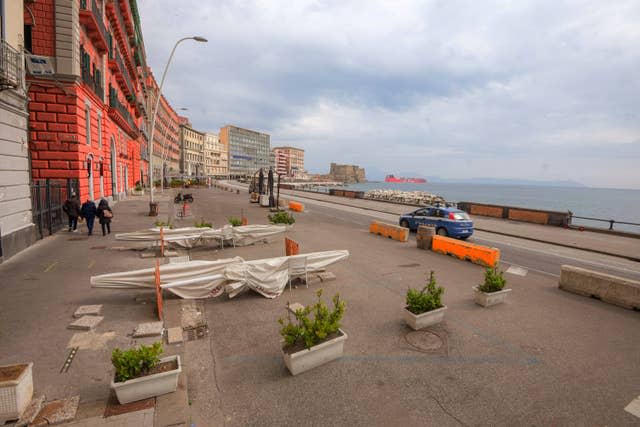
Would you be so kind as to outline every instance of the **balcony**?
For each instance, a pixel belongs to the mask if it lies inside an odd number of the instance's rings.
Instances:
[[[90,39],[96,47],[100,54],[106,53],[108,49],[107,38],[107,32],[104,23],[103,17],[100,9],[97,5],[95,0],[81,0],[79,16],[81,24],[85,26]]]
[[[0,90],[9,89],[16,89],[22,86],[23,76],[24,75],[23,62],[20,52],[11,47],[5,40],[2,40],[0,46]]]
[[[120,10],[124,21],[125,27],[130,37],[135,37],[134,28],[134,24],[132,15],[129,4],[129,0],[116,0],[120,2],[119,3]]]
[[[134,93],[133,87],[129,78],[128,71],[123,62],[121,55],[113,44],[113,40],[110,36],[109,42],[110,41],[108,61],[109,66],[120,86],[126,96],[133,96],[135,92]]]
[[[139,131],[132,116],[124,105],[118,99],[117,91],[111,86],[109,88],[109,116],[128,134],[134,139],[139,136]]]
[[[104,88],[102,82],[102,74],[99,69],[94,68],[94,72],[92,74],[91,69],[90,57],[81,46],[81,74],[83,82],[91,89],[100,100],[104,102]]]
[[[124,59],[124,63],[126,64],[131,76],[134,80],[137,78],[136,71],[133,61],[131,47],[129,46],[126,26],[121,9],[121,4],[119,0],[105,0],[106,10],[108,16],[112,24],[111,26],[114,32],[115,37],[120,45],[120,51],[122,52]]]

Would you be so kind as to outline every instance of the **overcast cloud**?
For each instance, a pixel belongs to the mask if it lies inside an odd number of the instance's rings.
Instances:
[[[371,1],[236,1],[138,0],[149,64],[159,78],[173,43],[182,36],[203,35],[210,43],[183,42],[177,52],[165,85],[165,93],[175,108],[189,107],[187,114],[196,128],[216,132],[227,123],[270,133],[272,145],[292,145],[306,149],[306,167],[313,172],[327,172],[331,162],[360,164],[375,178],[386,173],[463,178],[488,177],[545,180],[575,180],[591,186],[640,188],[640,1],[620,1]]]

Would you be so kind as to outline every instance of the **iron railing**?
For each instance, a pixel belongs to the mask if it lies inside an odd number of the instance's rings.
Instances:
[[[628,230],[636,233],[640,233],[640,223],[636,223],[621,221],[617,221],[613,219],[607,219],[588,217],[576,216],[569,210],[569,224],[575,227],[586,226],[589,224],[583,221],[574,222],[573,219],[578,219],[588,221],[602,222],[610,224],[606,230],[613,231],[626,231]],[[624,230],[614,230],[614,225],[616,224],[626,226],[632,226],[630,227],[623,227]],[[638,227],[635,229],[631,230],[633,227]]]
[[[69,198],[72,193],[76,194],[80,201],[79,186],[78,179],[58,180],[34,180],[30,187],[31,193],[33,220],[39,239],[58,231],[66,226],[66,219],[62,208],[65,201]]]
[[[104,100],[104,88],[102,82],[102,75],[99,69],[94,68],[94,73],[91,72],[91,60],[90,55],[86,53],[81,46],[81,71],[82,79],[92,90],[101,100]]]
[[[21,53],[10,45],[4,40],[2,40],[0,46],[0,90],[10,88],[15,89],[22,86],[23,75],[24,71],[23,62]]]
[[[101,8],[97,5],[96,0],[91,0],[90,7],[89,9],[89,4],[87,0],[80,0],[80,9],[83,10],[91,11],[95,19],[98,30],[107,41],[108,32],[105,26]]]
[[[110,107],[115,108],[120,114],[134,130],[139,130],[135,123],[131,115],[127,109],[119,100],[117,94],[117,92],[110,84],[109,89],[109,103]]]

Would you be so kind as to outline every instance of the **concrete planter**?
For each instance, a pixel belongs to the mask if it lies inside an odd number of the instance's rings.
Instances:
[[[131,194],[134,196],[142,196],[144,195],[144,191],[143,189],[141,190],[131,190]]]
[[[178,378],[181,372],[181,361],[179,355],[160,358],[160,362],[177,361],[178,368],[174,370],[137,378],[122,382],[111,382],[111,387],[115,392],[119,402],[123,404],[145,399],[156,396],[173,392],[177,389],[178,382]]]
[[[33,386],[32,371],[33,363],[28,364],[5,366],[0,367],[0,372],[5,373],[8,379],[0,382],[0,425],[4,424],[6,421],[18,419],[31,401],[33,394]]]
[[[478,290],[478,286],[474,286],[473,289],[475,292],[475,303],[484,307],[489,307],[506,301],[507,296],[511,291],[511,289],[504,289],[500,291],[490,293],[486,293]]]
[[[340,336],[324,342],[310,348],[299,351],[295,353],[289,354],[283,351],[284,362],[292,375],[296,375],[342,357],[344,343],[348,337],[344,330],[339,329]]]
[[[403,311],[405,321],[408,326],[415,330],[419,330],[438,323],[441,322],[444,317],[447,307],[443,305],[443,307],[433,310],[422,313],[418,315],[414,314],[405,307]]]

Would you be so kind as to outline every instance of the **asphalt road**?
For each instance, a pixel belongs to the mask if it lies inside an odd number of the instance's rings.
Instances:
[[[475,231],[474,235],[467,241],[496,248],[501,250],[501,263],[508,267],[512,265],[555,277],[559,277],[562,265],[571,265],[632,279],[640,281],[640,263],[615,256],[605,255],[582,250],[507,236],[484,231]],[[336,221],[343,221],[359,225],[364,228],[368,227],[371,220],[377,219],[396,224],[399,216],[376,211],[315,200],[298,195],[286,195],[287,198],[300,200],[315,213],[332,218]],[[410,240],[415,241],[415,233],[411,233]],[[411,211],[413,207],[407,207],[407,212]]]

